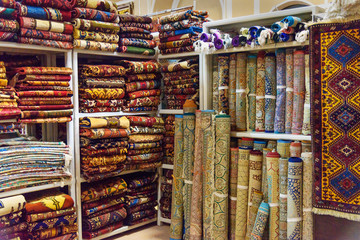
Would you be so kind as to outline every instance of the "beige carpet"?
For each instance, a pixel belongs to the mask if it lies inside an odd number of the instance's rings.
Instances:
[[[169,225],[165,224],[162,226],[158,226],[155,224],[150,224],[145,226],[116,236],[108,239],[115,240],[169,240],[170,235],[169,233],[169,229],[170,231]]]

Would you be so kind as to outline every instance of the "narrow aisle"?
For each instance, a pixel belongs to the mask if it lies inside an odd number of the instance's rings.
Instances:
[[[151,226],[147,225],[143,227],[138,229],[134,229],[134,230],[119,236],[111,238],[108,239],[111,240],[135,240],[139,239],[154,240],[168,240],[170,236],[169,231],[169,225],[165,224],[163,226],[159,226],[155,225]]]

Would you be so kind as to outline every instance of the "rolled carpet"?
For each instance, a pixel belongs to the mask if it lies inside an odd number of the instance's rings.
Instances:
[[[77,39],[87,40],[99,42],[114,43],[118,43],[119,41],[119,36],[116,34],[105,33],[93,31],[85,31],[77,29],[74,29],[73,34],[74,38]]]
[[[73,30],[73,26],[70,24],[46,20],[42,20],[26,17],[19,17],[19,23],[21,28],[25,28],[39,30],[54,32],[68,34],[72,34]]]
[[[51,40],[61,41],[68,42],[72,42],[73,40],[73,36],[69,34],[58,33],[54,32],[39,30],[23,28],[20,28],[20,32],[19,33],[21,37],[30,38],[42,39]]]
[[[46,7],[40,7],[24,5],[17,2],[16,7],[18,16],[27,17],[38,19],[65,22],[69,22],[71,19],[71,13],[72,12],[63,10]]]
[[[91,50],[102,51],[116,52],[118,49],[118,44],[102,42],[93,41],[85,40],[74,39],[73,44],[73,46],[74,48]]]
[[[146,55],[155,55],[155,50],[150,48],[145,48],[130,46],[122,46],[117,50],[120,52],[124,52],[137,54]]]
[[[33,38],[20,37],[19,40],[20,43],[36,45],[40,45],[48,47],[60,48],[65,49],[71,49],[73,48],[73,44],[70,42],[58,41],[54,40],[50,40]]]

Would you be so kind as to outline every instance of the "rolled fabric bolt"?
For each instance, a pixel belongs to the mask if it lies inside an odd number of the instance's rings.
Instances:
[[[200,40],[204,42],[211,42],[211,34],[210,34],[203,32],[200,37]]]
[[[267,224],[269,214],[270,210],[269,204],[264,201],[263,200],[259,207],[255,221],[251,234],[250,240],[262,240],[263,238],[264,231]]]
[[[243,35],[239,36],[239,42],[241,46],[245,46],[247,42],[247,37]]]
[[[295,39],[297,42],[304,43],[308,38],[309,34],[309,30],[303,30],[303,31],[296,33]]]
[[[301,22],[297,24],[295,28],[294,26],[295,32],[299,32],[305,30],[306,30],[306,25],[303,23]]]
[[[278,33],[274,33],[273,37],[273,41],[276,43],[280,42],[280,37]]]
[[[288,27],[295,27],[299,22],[300,24],[301,20],[299,17],[292,16],[288,16],[286,17],[282,20],[280,21],[282,22],[286,24],[287,24]]]
[[[224,41],[221,39],[215,39],[214,44],[216,49],[218,49],[218,50],[223,48],[224,46]]]
[[[254,39],[258,36],[256,35],[258,30],[260,27],[261,26],[259,26],[253,26],[249,28],[249,32],[250,36]]]
[[[221,39],[221,33],[219,32],[214,32],[212,35],[214,41],[217,39]]]
[[[246,43],[247,45],[251,45],[254,39],[251,38],[247,40]]]
[[[274,240],[278,238],[279,234],[279,164],[280,154],[274,151],[275,152],[270,152],[266,154],[267,173],[268,195],[268,202],[270,206],[269,232],[269,239]]]
[[[284,25],[282,22],[276,22],[271,25],[271,30],[275,33],[276,33],[282,29]]]
[[[270,29],[266,29],[262,31],[261,32],[260,37],[258,39],[259,44],[262,46],[266,44],[272,43],[273,42],[272,37],[273,39],[274,32]]]
[[[295,29],[293,27],[289,27],[287,28],[282,30],[283,33],[290,34],[294,34],[295,33]]]
[[[257,29],[256,36],[257,38],[260,37],[261,32],[267,29],[264,27],[260,27]]]
[[[241,28],[240,31],[240,35],[244,35],[245,36],[249,34],[249,28]]]
[[[232,38],[228,35],[227,35],[224,40],[224,47],[225,49],[233,47],[232,46]]]
[[[281,42],[286,42],[294,40],[294,35],[292,34],[281,33],[279,37]]]
[[[236,35],[232,40],[232,44],[234,47],[238,47],[240,44],[240,39],[239,35]]]
[[[297,141],[293,142],[290,145],[290,157],[300,157],[301,155],[302,150],[301,147],[301,143]]]

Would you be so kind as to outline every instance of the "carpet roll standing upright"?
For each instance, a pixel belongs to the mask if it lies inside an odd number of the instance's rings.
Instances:
[[[286,96],[285,117],[285,133],[291,133],[292,124],[293,106],[293,100],[294,88],[293,90],[294,85],[293,78],[294,74],[293,65],[293,49],[286,49]]]
[[[246,74],[247,84],[249,89],[248,98],[248,104],[249,102],[248,109],[248,115],[249,129],[255,131],[256,113],[256,98],[257,80],[256,76],[257,70],[257,55],[248,55],[247,62],[247,67]]]
[[[285,116],[286,94],[286,56],[285,49],[277,49],[276,52],[276,77],[277,85],[275,117],[274,124],[274,132],[277,133],[284,133],[285,131]]]
[[[273,53],[267,53],[265,56],[265,132],[269,132],[270,133],[274,132],[275,107],[276,103],[276,77],[277,73],[275,54]]]
[[[256,131],[261,132],[265,131],[265,73],[266,75],[265,68],[265,54],[267,54],[263,51],[260,51],[257,56],[257,61],[256,82],[256,114],[255,129]],[[248,106],[251,107],[253,106]]]
[[[213,225],[214,239],[224,240],[228,240],[228,211],[229,177],[229,167],[230,131],[230,116],[220,114],[215,117],[215,132],[216,138],[215,144],[214,181],[215,186],[214,197],[214,216]]]
[[[247,57],[246,53],[238,53],[236,56],[236,130],[239,131],[246,131],[247,129],[247,117],[246,112],[247,114],[246,105],[247,107],[246,98],[247,78],[246,69],[247,61]]]
[[[231,54],[229,57],[230,61],[229,62],[229,111],[231,126],[231,130],[235,130],[236,128],[236,75],[237,59],[236,54]]]
[[[305,87],[305,52],[302,50],[298,50],[294,52],[294,93],[293,108],[292,131],[291,129],[292,134],[301,134],[303,122],[304,107]]]
[[[310,112],[310,63],[309,54],[305,54],[305,93],[304,112],[303,120],[302,133],[304,135],[310,135],[311,133],[311,128],[310,117],[311,119]]]
[[[313,176],[313,164],[312,153],[310,152],[304,152],[300,155],[303,160],[303,206],[302,204],[303,210],[303,223],[302,236],[304,240],[312,240],[313,238],[313,221],[312,204],[312,200]]]
[[[259,207],[251,235],[250,239],[253,240],[262,240],[265,229],[266,226],[268,222],[268,218],[270,210],[269,204],[264,201],[263,200]]]
[[[279,199],[280,204],[279,215],[279,240],[286,240],[287,238],[287,199],[288,171],[288,158],[283,158],[283,157],[279,159],[279,194],[280,192]]]
[[[230,148],[230,157],[229,178],[229,196],[230,200],[229,201],[229,239],[231,240],[235,240],[236,218],[236,214],[237,208],[236,210],[237,198],[237,189],[238,171],[239,149],[237,148]]]
[[[170,240],[181,240],[183,237],[183,218],[184,214],[183,201],[183,190],[184,180],[182,179],[183,163],[183,157],[184,139],[183,134],[184,130],[183,121],[183,115],[175,115],[175,121],[174,152],[175,152],[174,159],[174,175],[172,195],[172,208],[171,215],[172,217],[170,229]]]
[[[212,105],[212,109],[218,112],[219,106],[219,77],[218,64],[218,60],[219,56],[218,55],[214,55],[212,61],[212,91],[213,89],[212,96],[212,101],[213,99]]]
[[[223,113],[228,114],[229,112],[229,56],[227,55],[222,55],[218,56],[218,72],[219,76],[218,79],[219,83],[218,87],[219,91],[218,113]]]

